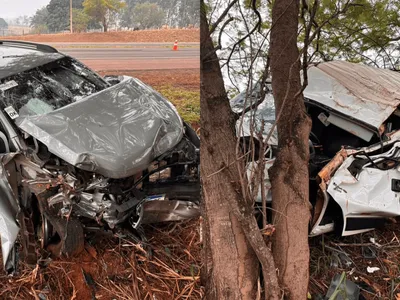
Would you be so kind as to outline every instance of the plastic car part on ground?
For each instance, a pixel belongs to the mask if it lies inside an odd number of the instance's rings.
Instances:
[[[332,299],[339,300],[358,300],[360,296],[360,290],[358,286],[356,284],[349,280],[345,278],[345,273],[341,274],[343,275],[338,274],[332,279],[331,283],[326,295],[325,299],[328,300]]]

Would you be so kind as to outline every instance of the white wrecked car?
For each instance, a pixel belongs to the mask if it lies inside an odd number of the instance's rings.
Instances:
[[[387,218],[400,215],[400,112],[398,108],[400,103],[400,73],[342,61],[333,61],[311,66],[308,70],[309,83],[304,92],[306,109],[312,120],[312,128],[310,136],[310,160],[309,164],[310,182],[310,201],[313,206],[312,217],[310,225],[310,236],[335,231],[343,236],[355,234],[371,230],[384,223]],[[265,100],[256,108],[246,112],[242,124],[240,118],[237,122],[238,135],[247,143],[250,138],[250,129],[260,130],[262,119],[265,123],[263,135],[265,139],[275,120],[275,111],[272,93],[268,88]],[[246,99],[246,91],[231,99],[231,106],[234,112],[240,113],[244,107],[248,107],[260,99],[260,86],[256,87]],[[276,153],[277,140],[275,131],[268,142],[265,172],[265,187],[270,187],[267,169],[273,164]],[[268,203],[272,201],[270,193],[267,198]],[[251,161],[249,168],[255,163]],[[257,145],[258,140],[253,136]]]

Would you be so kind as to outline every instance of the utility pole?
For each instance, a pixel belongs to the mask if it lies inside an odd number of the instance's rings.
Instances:
[[[70,33],[73,33],[73,29],[72,20],[73,19],[72,14],[72,0],[70,0]]]

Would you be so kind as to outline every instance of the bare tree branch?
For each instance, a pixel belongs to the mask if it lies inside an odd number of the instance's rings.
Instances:
[[[203,59],[206,60],[214,53],[219,50],[221,50],[222,46],[221,44],[222,36],[224,30],[227,25],[235,19],[234,17],[230,17],[229,19],[225,21],[220,30],[218,40],[218,44],[214,49],[214,50],[208,53]]]
[[[233,0],[224,11],[216,21],[211,26],[210,31],[209,29],[210,35],[215,31],[218,26],[226,16],[231,8],[239,1],[237,0]]]
[[[222,67],[226,64],[229,64],[230,59],[232,56],[237,46],[239,45],[255,32],[255,31],[260,29],[262,21],[261,15],[260,14],[256,8],[256,0],[252,0],[252,4],[253,10],[256,14],[258,18],[258,20],[256,24],[250,32],[249,32],[242,38],[234,44],[228,57],[227,61]]]

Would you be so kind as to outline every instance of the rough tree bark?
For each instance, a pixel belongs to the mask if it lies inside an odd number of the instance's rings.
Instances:
[[[273,252],[276,265],[279,270],[280,283],[285,289],[287,298],[294,299],[306,299],[309,279],[309,258],[308,227],[310,215],[308,171],[309,149],[308,141],[311,126],[311,122],[306,113],[301,91],[299,51],[297,45],[297,38],[299,11],[299,0],[282,0],[275,1],[272,11],[272,23],[270,52],[272,79],[272,86],[277,116],[280,114],[277,124],[278,136],[278,153],[274,164],[270,171],[272,189],[273,207],[275,212],[273,221],[276,227],[276,232],[273,242]]]
[[[207,298],[211,300],[218,299],[256,299],[257,288],[260,277],[259,266],[261,266],[265,291],[265,299],[280,299],[280,290],[276,270],[271,251],[266,245],[254,216],[254,199],[251,199],[248,185],[245,179],[241,179],[245,172],[245,163],[242,153],[236,153],[236,146],[235,117],[231,110],[224,85],[219,63],[210,35],[209,26],[203,8],[201,14],[201,153],[202,159],[201,168],[203,191],[204,209],[203,213],[207,235],[205,239],[206,259],[210,257],[212,270],[204,270],[209,277],[206,286]],[[204,8],[204,4],[201,0],[201,7]],[[209,266],[206,260],[205,266]]]
[[[104,16],[102,22],[103,28],[103,32],[108,32],[108,24],[106,16]]]
[[[207,268],[202,272],[206,279],[206,298],[210,300],[219,299],[219,300],[256,299],[257,285],[259,274],[258,261],[247,241],[244,232],[237,219],[231,211],[227,198],[235,199],[239,196],[231,182],[236,180],[240,176],[233,177],[237,172],[235,161],[236,138],[234,126],[235,122],[234,117],[230,110],[228,98],[225,89],[218,59],[215,53],[211,54],[214,48],[209,32],[209,27],[204,11],[201,15],[201,159],[201,167],[204,207],[202,215],[206,224],[205,237],[205,266],[210,266],[211,270]],[[218,171],[224,167],[228,168],[223,171]]]

